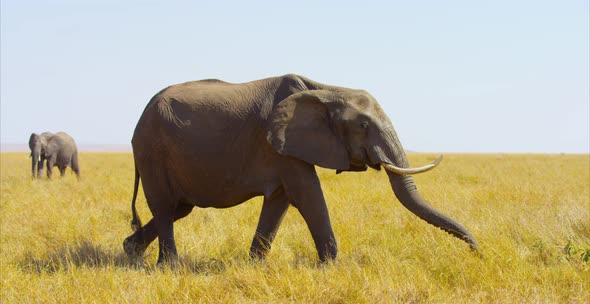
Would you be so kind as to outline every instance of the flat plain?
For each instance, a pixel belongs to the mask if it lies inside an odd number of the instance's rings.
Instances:
[[[439,210],[465,225],[479,241],[480,253],[472,253],[466,244],[427,224],[405,209],[394,196],[384,171],[335,174],[334,170],[318,169],[339,247],[338,264],[318,265],[316,252],[308,228],[295,208],[290,208],[265,263],[248,260],[248,249],[256,227],[262,199],[256,198],[230,209],[194,209],[190,215],[174,224],[180,262],[176,268],[156,266],[157,242],[149,246],[143,263],[132,263],[123,255],[121,242],[132,232],[130,226],[134,170],[132,153],[80,153],[82,181],[78,182],[69,167],[64,178],[31,180],[28,153],[0,153],[0,303],[489,303],[590,303],[590,155],[449,154],[434,171],[414,176],[421,194]],[[409,154],[411,165],[418,166],[431,162],[436,154]],[[152,218],[140,189],[138,210],[144,223]]]

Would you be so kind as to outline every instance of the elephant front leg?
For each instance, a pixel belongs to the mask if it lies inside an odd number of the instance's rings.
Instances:
[[[311,233],[319,256],[320,262],[324,263],[337,258],[337,243],[331,226],[328,209],[323,194],[318,177],[313,166],[302,162],[303,163],[290,170],[282,177],[284,186],[289,200],[298,210],[304,219]]]
[[[281,187],[274,192],[271,196],[263,198],[264,200],[260,217],[256,232],[250,248],[250,257],[254,259],[263,259],[271,248],[271,244],[275,237],[278,229],[289,207],[289,203],[283,188]]]
[[[50,180],[52,176],[52,169],[55,165],[57,156],[55,155],[52,156],[48,158],[47,159],[47,164],[46,166],[47,176]]]

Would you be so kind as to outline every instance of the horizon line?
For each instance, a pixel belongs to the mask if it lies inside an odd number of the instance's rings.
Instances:
[[[131,144],[77,144],[78,150],[80,152],[132,152]],[[0,152],[29,152],[30,150],[28,144],[16,143],[0,143]]]
[[[449,151],[445,152],[435,151],[436,152],[428,151],[418,151],[406,148],[405,153],[428,154],[551,154],[556,155],[560,154],[581,155],[586,155],[590,154],[590,151],[584,152],[513,152],[491,151],[468,152],[462,151]],[[131,144],[78,144],[78,152],[133,152]],[[30,152],[30,149],[27,144],[21,143],[0,143],[0,152]]]

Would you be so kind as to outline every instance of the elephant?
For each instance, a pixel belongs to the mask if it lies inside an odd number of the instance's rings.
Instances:
[[[77,151],[77,147],[75,142],[71,136],[64,132],[59,132],[54,134],[49,132],[45,132],[39,135],[32,132],[29,141],[29,146],[31,150],[32,166],[32,174],[33,178],[41,178],[43,174],[43,166],[46,159],[47,177],[52,178],[52,167],[57,166],[62,177],[65,175],[65,171],[68,165],[73,170],[79,180],[81,179]]]
[[[393,192],[403,206],[425,221],[466,242],[472,250],[477,250],[478,244],[475,238],[465,227],[432,207],[419,193],[411,175],[428,171],[437,166],[442,156],[430,165],[410,169],[407,157],[391,122],[375,98],[366,91],[323,84],[299,75],[289,74],[243,83],[230,83],[214,79],[187,82],[169,86],[154,95],[145,108],[136,126],[131,140],[135,167],[135,181],[131,205],[133,233],[124,240],[123,249],[130,259],[141,258],[149,244],[158,237],[158,264],[173,264],[178,258],[173,226],[175,221],[188,215],[194,207],[228,208],[240,204],[253,197],[262,196],[263,201],[259,220],[248,256],[255,260],[264,260],[289,206],[295,207],[303,218],[313,239],[320,263],[335,261],[337,256],[337,244],[315,166],[336,170],[336,174],[347,171],[365,171],[368,167],[378,170],[385,168]],[[140,180],[152,219],[143,227],[136,209],[136,200]]]

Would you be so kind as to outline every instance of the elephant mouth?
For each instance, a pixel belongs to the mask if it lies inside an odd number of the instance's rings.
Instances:
[[[371,157],[369,155],[367,149],[363,147],[362,149],[363,153],[363,158],[364,156],[366,166],[368,166],[375,170],[380,171],[381,169],[381,162],[373,162]]]
[[[361,165],[351,163],[348,169],[344,170],[339,170],[341,169],[336,170],[337,175],[338,174],[342,172],[361,172],[366,171],[369,167],[378,171],[382,170],[381,169],[381,165],[379,164],[359,164]]]
[[[350,165],[349,163],[349,168],[344,170],[339,169],[335,171],[338,175],[339,174],[343,172],[361,172],[366,171],[368,167],[365,165],[364,164],[360,165],[356,165],[351,163]]]
[[[349,163],[349,168],[345,170],[337,170],[337,174],[341,173],[342,172],[361,172],[366,171],[369,167],[375,170],[380,171],[381,169],[381,163],[373,163],[370,161],[371,159],[368,154],[366,149],[362,147],[362,153],[364,160],[360,162],[359,161],[351,160],[350,165]]]
[[[371,168],[376,170],[379,171],[381,170],[381,164],[368,164],[369,168],[370,166]]]
[[[345,172],[359,172],[366,171],[369,167],[378,171],[382,170],[381,169],[381,163],[371,163],[371,158],[370,158],[366,148],[361,148],[363,161],[361,161],[351,160],[349,166],[348,164],[348,169],[344,170],[336,170],[336,173]]]

